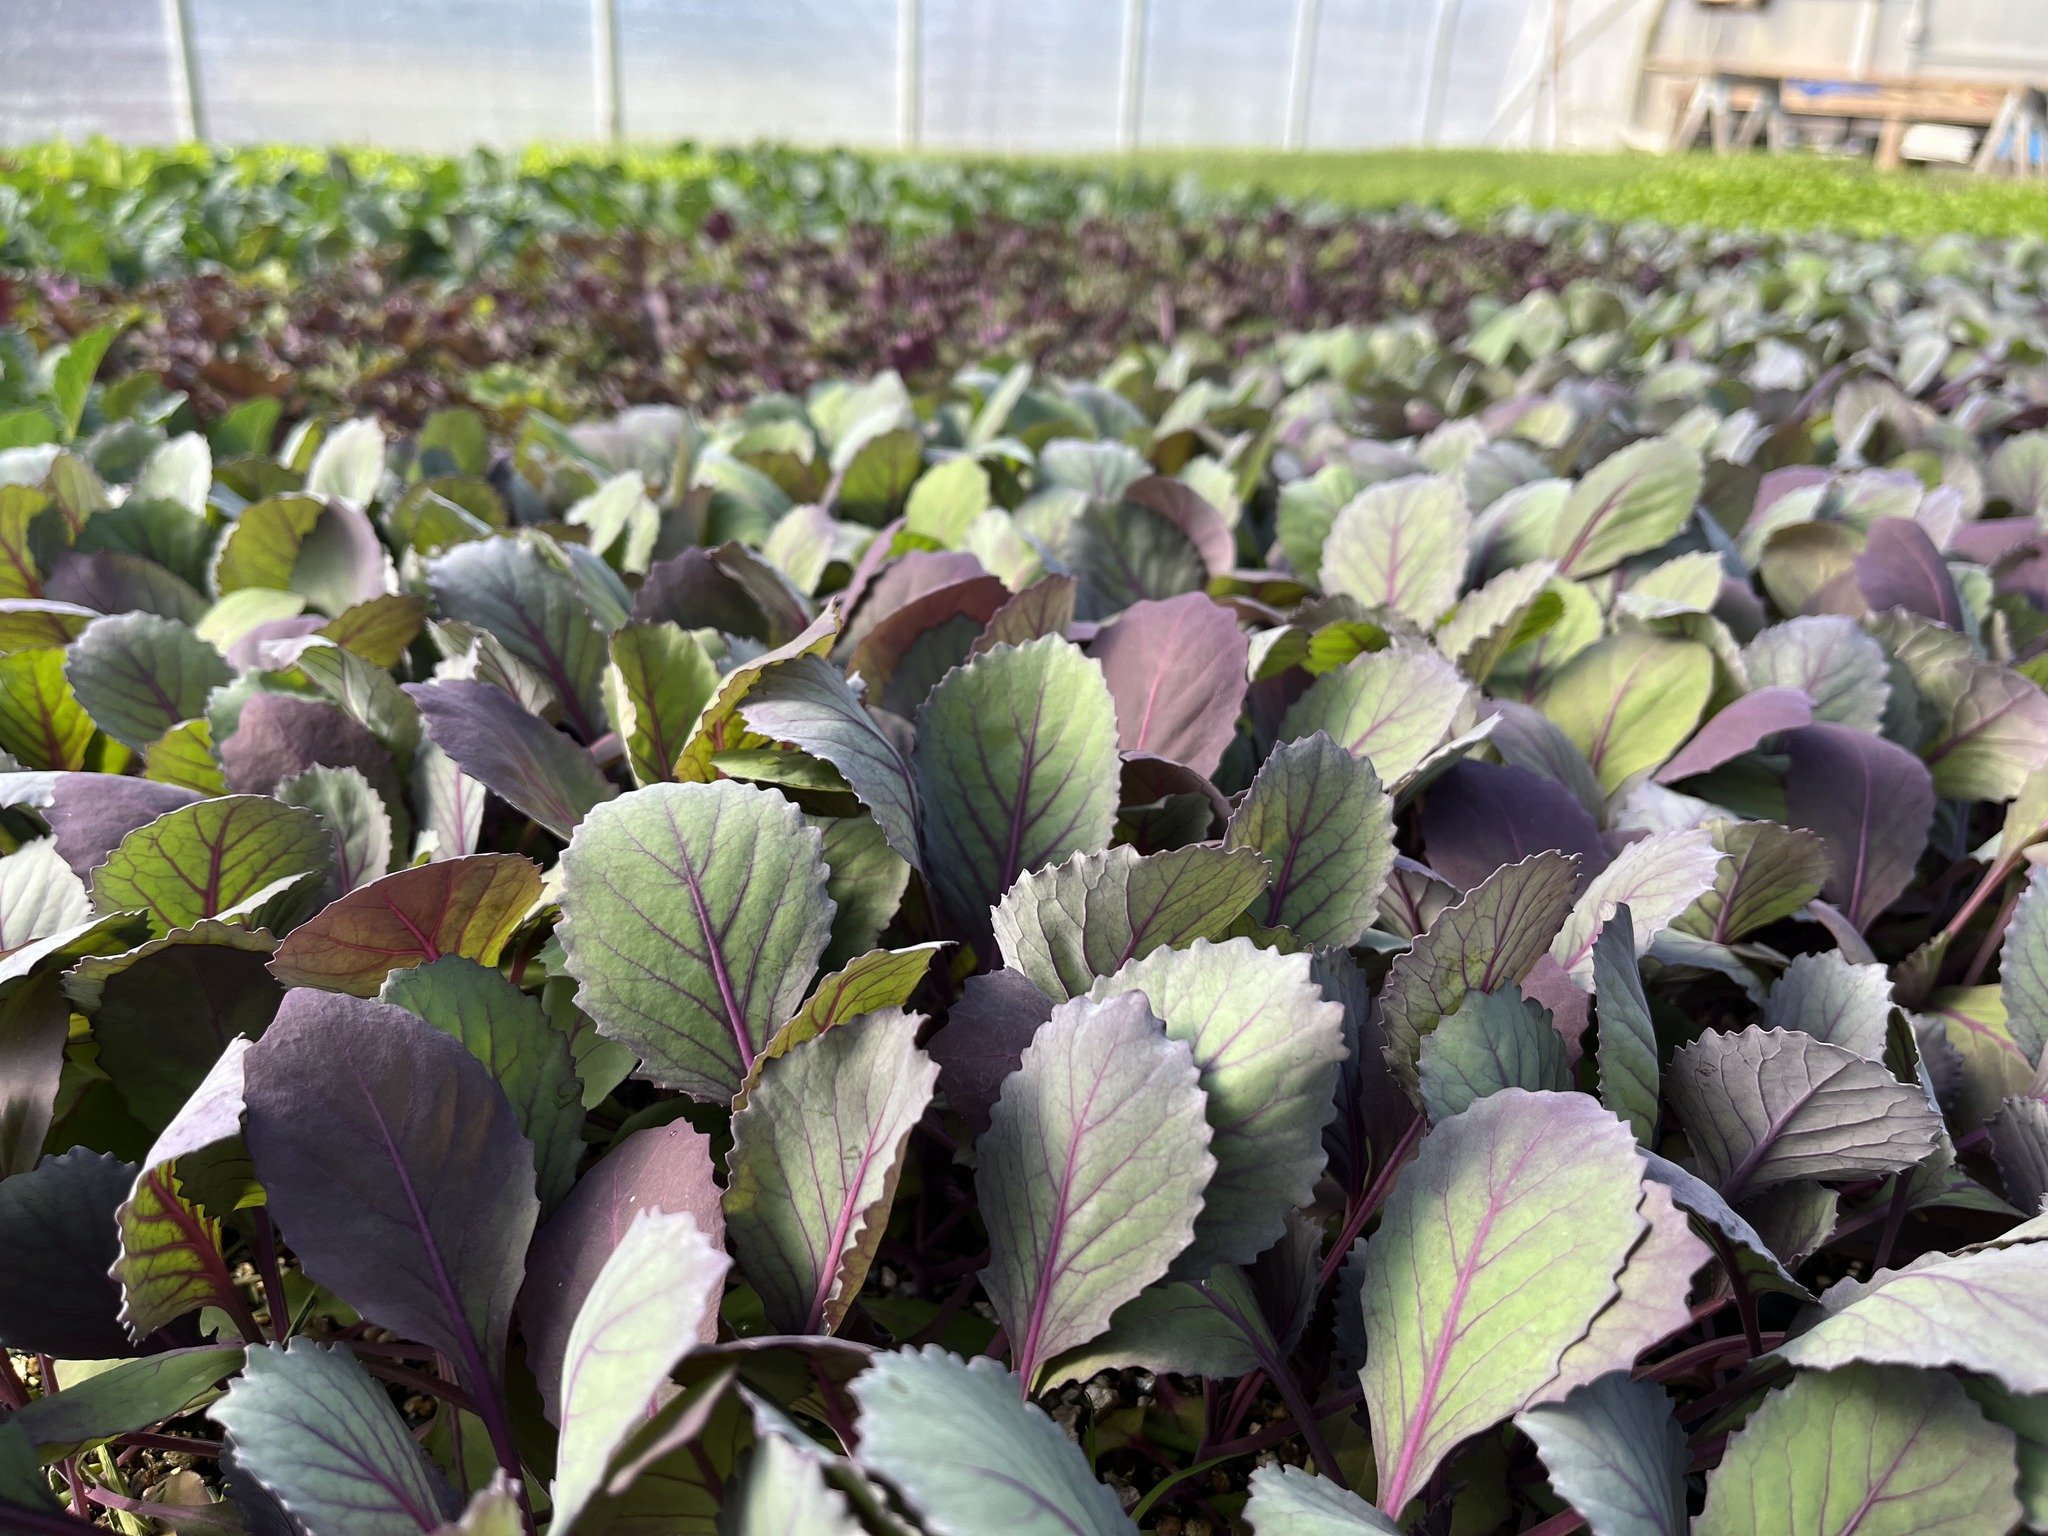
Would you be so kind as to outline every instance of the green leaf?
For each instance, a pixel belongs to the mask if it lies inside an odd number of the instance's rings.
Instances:
[[[384,982],[379,999],[404,1009],[463,1042],[504,1090],[522,1131],[533,1144],[539,1195],[544,1213],[558,1205],[572,1187],[583,1150],[581,1088],[566,1036],[551,1027],[537,1000],[517,988],[502,975],[456,953],[391,972]]]
[[[1629,1124],[1641,1146],[1654,1147],[1659,1116],[1660,1073],[1658,1042],[1638,966],[1631,908],[1623,902],[1605,924],[1594,942],[1592,953],[1594,988],[1599,1020],[1597,1059],[1601,1100]]]
[[[906,531],[933,540],[948,549],[958,547],[972,521],[992,506],[991,483],[987,471],[971,457],[961,456],[935,465],[920,476],[911,489],[904,510]]]
[[[1603,791],[1611,793],[1632,776],[1658,767],[1691,737],[1711,693],[1714,669],[1712,653],[1700,644],[1641,633],[1613,634],[1574,656],[1549,680],[1539,701],[1542,710],[1585,755]]]
[[[234,923],[203,918],[119,954],[83,958],[63,980],[71,1004],[92,1018],[100,1064],[137,1120],[152,1131],[168,1125],[211,1072],[229,1042],[237,1036],[259,1037],[281,1003],[282,991],[264,968],[275,945],[269,934]]]
[[[447,1513],[433,1471],[387,1395],[346,1349],[296,1338],[287,1346],[250,1349],[244,1372],[210,1414],[229,1431],[238,1473],[255,1481],[309,1530],[328,1536],[392,1536],[396,1533],[437,1531]]]
[[[932,959],[947,946],[946,941],[935,941],[898,951],[876,950],[855,958],[840,970],[824,976],[794,1016],[778,1028],[757,1057],[734,1104],[735,1112],[742,1107],[768,1064],[840,1024],[868,1013],[903,1007],[926,978]]]
[[[641,1210],[596,1278],[571,1328],[561,1380],[561,1432],[554,1489],[554,1530],[567,1532],[604,1483],[612,1458],[649,1409],[677,1363],[695,1347],[701,1321],[717,1307],[729,1261],[706,1237],[693,1215]]]
[[[196,718],[180,722],[149,745],[144,754],[144,776],[151,781],[188,789],[205,798],[226,794],[225,778],[217,758],[210,725],[205,719]]]
[[[95,620],[70,647],[64,672],[79,703],[108,735],[139,752],[182,720],[203,714],[211,691],[228,683],[234,674],[220,654],[183,624],[148,613],[135,612]]]
[[[1312,978],[1310,956],[1258,948],[1246,937],[1219,944],[1198,941],[1185,950],[1159,950],[1096,983],[1089,996],[1099,1000],[1140,993],[1171,1039],[1189,1045],[1206,1105],[1215,1169],[1207,1184],[1192,1243],[1173,1262],[1175,1279],[1201,1279],[1218,1263],[1249,1263],[1283,1233],[1286,1212],[1309,1204],[1326,1161],[1321,1132],[1333,1114],[1338,1065],[1344,1054],[1341,1005],[1326,1000]]]
[[[804,654],[765,670],[737,707],[748,728],[774,741],[787,743],[837,769],[880,826],[891,847],[915,869],[923,865],[918,840],[918,805],[910,765],[841,675],[826,660]]]
[[[562,551],[536,534],[521,538],[497,538],[460,545],[427,565],[428,582],[435,602],[442,614],[491,633],[520,662],[545,681],[562,707],[564,720],[585,743],[594,742],[606,727],[601,685],[607,658],[605,638],[580,596]]]
[[[964,929],[979,936],[989,933],[989,910],[1024,872],[1109,846],[1120,783],[1114,706],[1099,667],[1065,639],[1051,636],[1014,647],[999,647],[954,670],[935,687],[918,714],[913,766],[921,807],[927,873],[940,899]]]
[[[1551,562],[1541,561],[1508,569],[1466,596],[1436,629],[1435,641],[1439,649],[1476,683],[1484,684],[1500,660],[1512,651],[1539,638],[1564,616],[1564,599],[1550,589],[1556,569]]]
[[[202,1306],[219,1307],[231,1316],[253,1342],[258,1338],[253,1319],[233,1281],[222,1253],[220,1224],[192,1202],[177,1178],[174,1164],[166,1162],[145,1168],[117,1214],[122,1250],[113,1273],[123,1289],[122,1322],[139,1341]]]
[[[1752,1026],[1738,1034],[1709,1031],[1674,1055],[1669,1093],[1702,1176],[1731,1202],[1789,1180],[1887,1174],[1911,1167],[1933,1151],[1940,1122],[1920,1088],[1902,1083],[1883,1065],[1801,1033]]]
[[[393,971],[458,954],[488,967],[496,962],[506,942],[542,895],[542,873],[532,861],[512,854],[476,854],[410,867],[373,881],[331,903],[285,938],[271,964],[272,973],[287,986],[306,986],[373,998]]]
[[[562,854],[562,941],[568,970],[581,984],[578,1001],[604,1034],[639,1051],[648,1077],[701,1098],[730,1100],[777,1027],[795,1011],[826,947],[834,908],[827,894],[822,842],[791,803],[765,791],[726,783],[648,786],[592,811]]]
[[[1455,602],[1465,571],[1471,519],[1461,487],[1455,480],[1434,476],[1412,476],[1371,485],[1338,512],[1321,552],[1321,580],[1327,591],[1354,596],[1369,609],[1389,609],[1425,627],[1434,625]]]
[[[1552,527],[1549,553],[1566,577],[1583,577],[1605,571],[1630,556],[1654,550],[1676,536],[1688,520],[1701,492],[1704,470],[1698,453],[1672,438],[1655,438],[1626,448],[1605,459],[1571,490]]]
[[[673,623],[625,626],[610,637],[610,664],[605,674],[607,710],[627,749],[628,761],[638,785],[667,781],[697,719],[717,688],[717,669],[699,639]]]
[[[774,1434],[758,1437],[746,1476],[719,1516],[719,1536],[863,1536],[864,1527],[854,1518],[843,1495],[827,1483],[818,1457],[805,1454],[788,1440]]]
[[[1070,1381],[1086,1381],[1105,1370],[1137,1369],[1231,1380],[1261,1368],[1261,1355],[1244,1331],[1210,1300],[1211,1293],[1222,1296],[1244,1319],[1260,1319],[1258,1301],[1242,1271],[1226,1264],[1213,1270],[1203,1283],[1169,1281],[1149,1287],[1114,1313],[1108,1331],[1089,1344],[1059,1357],[1049,1366],[1044,1382],[1049,1388]],[[1261,1319],[1252,1324],[1261,1331],[1260,1345],[1274,1347]]]
[[[1699,1536],[1744,1536],[1763,1530],[1848,1536],[1955,1536],[2011,1530],[2022,1514],[2013,1490],[2017,1472],[2013,1435],[1988,1421],[1954,1380],[1934,1373],[1855,1366],[1822,1374],[1803,1373],[1767,1398],[1729,1442],[1723,1460],[1708,1480],[1707,1502],[1695,1529]]]
[[[1382,785],[1399,786],[1441,744],[1470,704],[1469,688],[1454,666],[1433,651],[1398,646],[1361,656],[1317,680],[1286,713],[1279,734],[1282,741],[1293,741],[1324,731],[1342,748],[1372,764]]]
[[[1548,949],[1573,900],[1576,860],[1554,851],[1546,851],[1499,870],[1441,915],[1407,952],[1393,961],[1380,1000],[1388,1063],[1411,1093],[1418,1087],[1417,1066],[1423,1039],[1461,1005],[1468,991],[1495,992],[1519,982]]]
[[[51,373],[51,393],[62,427],[62,437],[67,442],[76,437],[83,417],[93,380],[105,355],[118,333],[118,327],[105,326],[84,333],[62,348]]]
[[[1225,837],[1225,847],[1256,850],[1271,875],[1261,919],[1267,927],[1285,927],[1304,943],[1318,947],[1346,947],[1358,943],[1378,917],[1381,895],[1396,855],[1392,806],[1370,761],[1352,755],[1319,731],[1309,737],[1276,745],[1232,816]]]
[[[74,770],[83,767],[97,728],[74,696],[65,671],[66,652],[56,648],[31,648],[0,656],[0,748],[25,768],[39,770]]]
[[[84,885],[59,852],[55,839],[41,837],[0,858],[0,954],[9,954],[34,940],[47,939],[90,920],[93,912]]]
[[[1881,645],[1851,619],[1840,615],[1808,615],[1762,630],[1745,648],[1744,659],[1753,687],[1790,687],[1805,693],[1813,702],[1814,720],[1837,723],[1870,733],[1880,729],[1891,694],[1890,664]]]
[[[357,507],[367,507],[374,497],[382,477],[385,458],[385,437],[380,425],[373,419],[354,419],[332,428],[323,438],[308,467],[305,488],[309,496],[336,498]]]
[[[2036,683],[2007,667],[1972,657],[1963,667],[1963,683],[1937,734],[1922,750],[1940,795],[1962,799],[2004,801],[2017,796],[2029,773],[2048,758],[2048,697]]]
[[[146,911],[152,932],[159,937],[211,917],[241,919],[251,926],[279,926],[285,917],[304,911],[308,895],[317,900],[316,879],[326,875],[332,860],[332,838],[320,816],[265,796],[239,795],[199,801],[170,812],[128,834],[92,875],[93,905],[101,912]]]
[[[1929,1254],[1903,1269],[1880,1271],[1870,1282],[1841,1281],[1822,1297],[1827,1316],[1774,1352],[1801,1369],[1830,1370],[1856,1362],[1936,1367],[1957,1366],[1989,1376],[2016,1393],[2048,1392],[2048,1265],[2039,1246],[2008,1233],[2010,1245],[1957,1255]]]
[[[933,1345],[879,1356],[850,1388],[861,1409],[860,1464],[895,1488],[932,1536],[1133,1536],[1136,1530],[1111,1491],[1096,1481],[1085,1456],[1040,1410],[1024,1399],[1017,1379],[987,1357],[964,1362]]]
[[[1508,1091],[1489,1096],[1432,1130],[1395,1185],[1377,1231],[1366,1244],[1361,1295],[1369,1353],[1361,1377],[1371,1418],[1381,1509],[1397,1515],[1459,1443],[1546,1399],[1564,1355],[1617,1295],[1615,1278],[1647,1228],[1640,1213],[1642,1162],[1628,1130],[1585,1095]]]
[[[829,652],[840,634],[837,608],[828,605],[826,611],[788,642],[729,669],[720,680],[712,699],[704,708],[674,766],[673,777],[684,782],[709,782],[720,776],[712,760],[722,752],[769,745],[766,739],[748,731],[738,713],[739,704],[770,668],[803,655],[823,655]]]
[[[805,816],[806,823],[820,832],[828,871],[826,892],[834,904],[831,939],[820,965],[842,967],[875,947],[884,928],[896,917],[912,877],[909,866],[890,848],[873,818],[863,814],[844,817]]]
[[[241,1368],[244,1350],[240,1345],[229,1347],[178,1349],[122,1363],[22,1408],[10,1421],[27,1432],[46,1461],[68,1456],[103,1443],[117,1435],[140,1430],[180,1414],[208,1395],[214,1384]]]
[[[771,1328],[783,1333],[835,1332],[858,1294],[882,1237],[910,1133],[930,1103],[939,1068],[914,1044],[923,1017],[892,1008],[848,1022],[797,1048],[767,1071],[732,1124],[731,1179],[724,1203],[730,1244],[763,1302]]]
[[[1027,1385],[1049,1359],[1098,1338],[1117,1309],[1159,1278],[1191,1242],[1204,1191],[1216,1169],[1196,1069],[1186,1044],[1168,1039],[1143,996],[1127,993],[1106,1002],[1076,1000],[1060,1005],[1035,1035],[992,1111],[990,1128],[977,1143],[976,1191],[992,1249],[982,1280]]]
[[[1552,1025],[1548,1011],[1510,988],[1493,993],[1473,992],[1423,1040],[1418,1065],[1421,1101],[1432,1123],[1463,1112],[1480,1099],[1508,1088],[1565,1091],[1571,1086],[1564,1039]]]
[[[326,823],[334,837],[336,850],[335,871],[337,888],[344,894],[378,879],[389,869],[394,846],[390,817],[384,803],[361,770],[354,767],[315,767],[278,783],[274,793],[283,803],[315,811]]]
[[[1256,1536],[1400,1536],[1401,1526],[1359,1496],[1300,1467],[1277,1463],[1259,1467],[1251,1476],[1244,1515]]]
[[[1712,828],[1714,845],[1725,855],[1717,868],[1714,888],[1678,918],[1675,925],[1680,931],[1728,944],[1801,909],[1821,892],[1829,871],[1826,843],[1814,834],[1768,822],[1723,822]]]
[[[0,485],[0,599],[39,599],[42,594],[42,582],[32,545],[32,532],[38,520],[50,507],[49,498],[41,491],[26,485]]]
[[[2026,1396],[2012,1393],[1997,1383],[1980,1377],[1964,1381],[1964,1389],[1991,1423],[2011,1430],[2016,1437],[2019,1474],[2017,1489],[2029,1531],[2048,1530],[2048,1395]]]
[[[1552,957],[1577,980],[1590,980],[1592,947],[1610,917],[1624,903],[1630,908],[1635,951],[1640,957],[1675,918],[1712,887],[1722,857],[1708,832],[1699,827],[1676,831],[1654,832],[1631,844],[1584,887],[1551,947]]]
[[[1024,874],[1004,896],[993,914],[994,933],[1005,962],[1056,1002],[1086,993],[1096,979],[1154,951],[1221,937],[1266,885],[1264,868],[1252,853],[1198,845],[1143,857],[1124,845],[1099,853],[1076,854],[1060,864]]]
[[[1684,1433],[1675,1422],[1669,1397],[1657,1385],[1616,1372],[1578,1389],[1559,1402],[1533,1408],[1516,1417],[1515,1425],[1536,1444],[1555,1492],[1584,1516],[1594,1536],[1685,1536],[1688,1524],[1685,1476],[1690,1458]]]

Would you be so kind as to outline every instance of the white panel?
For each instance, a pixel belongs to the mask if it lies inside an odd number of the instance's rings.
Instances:
[[[1283,142],[1296,6],[1289,0],[1247,4],[1242,0],[1150,0],[1140,139],[1143,144],[1276,146]]]
[[[1311,79],[1306,139],[1309,148],[1357,148],[1418,143],[1426,87],[1429,40],[1435,0],[1324,0],[1315,65]]]
[[[75,141],[97,134],[136,143],[174,141],[178,132],[162,0],[0,0],[0,144],[59,137]]]
[[[924,140],[929,145],[1011,150],[1106,150],[1116,143],[1123,0],[1057,0],[1032,6],[1009,0],[924,0],[923,80]]]
[[[619,43],[627,135],[644,142],[689,137],[729,143],[769,138],[808,143],[888,144],[893,141],[897,0],[618,0]]]
[[[589,140],[597,135],[589,0],[192,0],[196,49],[211,134],[228,142],[293,141],[452,150],[480,144],[511,147],[535,140]]]

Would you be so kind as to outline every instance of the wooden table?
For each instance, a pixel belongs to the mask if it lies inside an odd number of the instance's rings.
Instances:
[[[1965,80],[1879,75],[1857,78],[1784,66],[1652,59],[1648,71],[1695,81],[1671,142],[1671,149],[1690,148],[1704,129],[1717,153],[1753,148],[1760,136],[1774,152],[1786,146],[1793,117],[1827,118],[1847,122],[1872,119],[1880,124],[1876,163],[1882,168],[1897,168],[1906,127],[1918,121],[1984,128],[1986,133],[1973,167],[1980,172],[2007,170],[2019,175],[2048,175],[2037,145],[2048,133],[2041,83],[2029,80]]]

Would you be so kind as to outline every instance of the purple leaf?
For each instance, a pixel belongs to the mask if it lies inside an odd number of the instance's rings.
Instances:
[[[718,551],[692,548],[651,565],[632,602],[630,621],[636,625],[672,621],[686,630],[708,628],[773,645],[786,641],[809,620],[792,593],[779,593],[773,584],[755,580],[744,583],[718,559]]]
[[[481,1405],[495,1398],[503,1377],[505,1343],[526,1249],[538,1214],[533,1152],[497,1082],[464,1044],[397,1007],[296,988],[245,1060],[246,1142],[274,1218],[307,1272],[370,1320],[439,1351],[454,1363],[458,1379]]]
[[[1023,1052],[1051,1014],[1054,1003],[1019,971],[1003,969],[970,976],[949,1012],[947,1024],[933,1036],[927,1049],[940,1068],[939,1088],[949,1107],[963,1118],[976,1138],[988,1128],[989,1116],[1005,1080],[1016,1070]]]
[[[904,717],[911,716],[940,678],[969,657],[985,626],[1009,599],[1008,589],[993,576],[980,575],[924,592],[875,622],[852,650],[847,667],[867,684],[870,698],[879,706]]]
[[[92,870],[102,863],[129,833],[170,811],[192,804],[201,797],[189,789],[137,778],[85,773],[58,774],[47,817],[59,854],[81,880],[88,879]]]
[[[1160,602],[1136,602],[1102,630],[1089,649],[1101,666],[1117,710],[1119,746],[1126,753],[1147,753],[1180,762],[1205,776],[1214,774],[1234,735],[1245,694],[1249,643],[1231,611],[1201,594],[1191,593]]]
[[[1688,743],[1653,775],[1658,783],[1671,784],[1708,771],[1757,748],[1770,736],[1813,723],[1812,701],[1796,687],[1765,687],[1737,699],[1704,722]]]
[[[1793,1180],[1875,1176],[1910,1168],[1933,1151],[1941,1123],[1919,1086],[1902,1083],[1885,1066],[1803,1033],[1753,1026],[1736,1035],[1710,1031],[1674,1054],[1668,1091],[1703,1177],[1729,1201]]]
[[[1787,734],[1790,763],[1785,786],[1790,823],[1817,833],[1827,845],[1831,875],[1822,891],[1861,933],[1905,891],[1927,842],[1934,812],[1935,792],[1928,770],[1917,757],[1889,741],[1840,725],[1819,722]]]
[[[604,777],[589,754],[561,732],[524,710],[510,695],[490,683],[446,679],[432,684],[406,684],[405,689],[418,706],[429,738],[467,774],[566,841],[590,809],[614,798],[618,792]]]
[[[140,1353],[117,1320],[122,1296],[108,1272],[120,1253],[114,1213],[126,1197],[138,1171],[135,1165],[77,1146],[63,1155],[46,1157],[31,1171],[0,1181],[0,1249],[8,1258],[0,1267],[0,1346],[24,1353],[40,1352],[65,1359],[108,1359]]]
[[[839,644],[848,654],[881,622],[927,595],[945,589],[993,579],[974,555],[959,551],[916,551],[902,555],[882,566],[871,582],[857,592],[848,588],[848,619]],[[887,549],[889,537],[880,535],[876,542]]]
[[[282,782],[316,766],[353,767],[389,801],[398,799],[396,769],[390,754],[369,730],[331,703],[281,694],[259,693],[242,707],[234,732],[219,744],[219,757],[227,786],[233,793],[270,794]]]
[[[1577,798],[1557,782],[1525,768],[1466,760],[1451,765],[1428,789],[1422,799],[1422,830],[1431,869],[1460,889],[1471,889],[1503,866],[1516,863],[1536,852],[1554,850],[1579,857],[1577,879],[1580,885],[1607,865],[1608,855],[1598,825]]]
[[[532,1242],[517,1308],[528,1359],[550,1420],[559,1415],[559,1385],[571,1327],[600,1271],[639,1212],[652,1210],[692,1216],[716,1246],[723,1246],[724,1221],[708,1138],[683,1120],[633,1133],[592,1167]],[[697,1338],[707,1344],[716,1337],[716,1317],[707,1317]]]
[[[1907,518],[1881,518],[1869,528],[1864,552],[1855,559],[1856,580],[1866,602],[1875,614],[1901,607],[1959,632],[1966,628],[1962,604],[1947,567],[1934,543],[1917,523]]]
[[[970,653],[977,656],[1001,644],[1017,645],[1047,635],[1067,635],[1074,622],[1077,584],[1072,576],[1054,575],[1041,578],[1009,598],[991,617],[982,634],[974,642]]]

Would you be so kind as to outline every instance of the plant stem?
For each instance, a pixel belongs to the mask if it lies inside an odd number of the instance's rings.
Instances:
[[[1963,975],[1962,986],[1975,986],[1998,952],[2006,929],[2011,921],[2025,887],[2016,887],[2007,897],[1990,925],[1978,950]]]
[[[1741,1269],[1740,1261],[1727,1237],[1716,1229],[1709,1227],[1708,1237],[1730,1281],[1751,1359],[1764,1352],[1758,1325],[1756,1300]]]
[[[1568,1508],[1528,1529],[1522,1536],[1568,1536],[1585,1528],[1586,1518],[1573,1509]]]
[[[1888,1267],[1909,1208],[1909,1175],[1903,1172],[1895,1176],[1894,1187],[1873,1264],[1873,1274]]]
[[[358,1362],[373,1376],[426,1395],[442,1399],[461,1409],[483,1418],[476,1404],[461,1387],[432,1374],[407,1368],[377,1357],[358,1355]]]
[[[1424,1119],[1419,1113],[1406,1129],[1376,1174],[1365,1195],[1347,1218],[1337,1240],[1326,1256],[1318,1276],[1318,1289],[1325,1288],[1333,1281],[1351,1246],[1383,1204],[1391,1190],[1395,1177],[1424,1133]]]
[[[279,1344],[286,1342],[290,1329],[290,1314],[279,1265],[275,1231],[265,1206],[257,1206],[253,1210],[256,1267],[263,1285],[273,1338]]]
[[[1323,1476],[1348,1490],[1349,1484],[1290,1368],[1274,1349],[1265,1330],[1246,1318],[1233,1304],[1216,1295],[1207,1282],[1197,1282],[1196,1289],[1212,1307],[1241,1334],[1262,1363]]]

